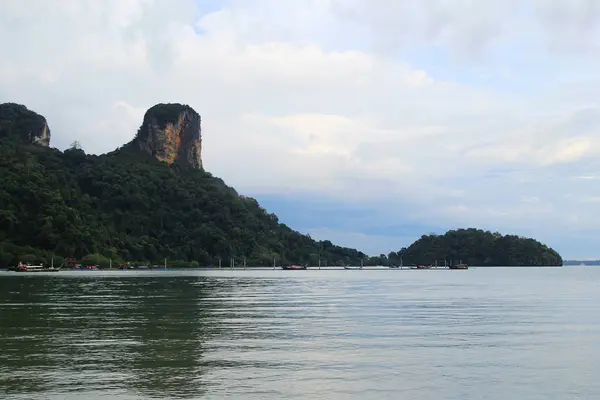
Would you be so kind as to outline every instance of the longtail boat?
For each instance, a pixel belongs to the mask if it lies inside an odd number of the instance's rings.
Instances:
[[[307,266],[292,265],[290,266],[282,266],[281,268],[284,270],[306,270],[307,268]]]

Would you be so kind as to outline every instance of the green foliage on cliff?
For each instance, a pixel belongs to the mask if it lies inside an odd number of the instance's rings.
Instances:
[[[433,264],[436,260],[443,265],[444,260],[456,262],[461,261],[470,265],[485,266],[553,266],[562,265],[562,258],[556,251],[533,239],[512,235],[505,235],[471,228],[447,231],[444,235],[424,235],[408,247],[388,254],[389,263],[399,264],[401,259],[404,264]]]
[[[43,131],[46,121],[44,117],[28,109],[22,105],[14,103],[4,103],[0,105],[0,138],[17,138],[24,142],[31,143],[35,135]]]
[[[195,110],[186,104],[172,103],[159,103],[146,111],[141,128],[146,127],[154,121],[158,124],[158,127],[162,129],[169,123],[175,123],[178,119],[180,114],[185,111],[197,114]]]
[[[51,254],[67,257],[102,257],[117,260],[139,260],[162,264],[162,259],[192,261],[204,265],[216,265],[220,256],[224,266],[229,266],[229,257],[235,257],[238,266],[246,256],[248,265],[272,265],[274,257],[278,264],[299,263],[317,264],[319,258],[328,265],[358,264],[365,255],[355,250],[334,246],[329,241],[318,242],[281,224],[275,215],[267,213],[254,199],[242,196],[209,173],[178,165],[168,166],[143,153],[122,151],[100,156],[86,155],[83,150],[74,148],[61,152],[57,150],[0,139],[0,265],[12,263],[25,256],[48,262]]]

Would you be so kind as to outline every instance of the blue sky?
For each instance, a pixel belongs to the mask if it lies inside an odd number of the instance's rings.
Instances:
[[[203,160],[206,168],[245,195],[250,195],[292,227],[316,237],[376,254],[405,247],[422,234],[463,227],[476,227],[534,237],[556,248],[565,258],[600,258],[600,161],[599,45],[600,7],[595,0],[475,2],[465,0],[393,1],[381,0],[206,0],[55,0],[7,0],[0,3],[0,36],[5,38],[0,68],[0,101],[17,101],[48,117],[54,147],[64,148],[77,139],[89,153],[104,153],[132,139],[146,109],[159,102],[180,102],[192,105],[203,117]]]

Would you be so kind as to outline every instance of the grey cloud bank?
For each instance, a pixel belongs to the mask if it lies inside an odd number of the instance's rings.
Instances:
[[[596,209],[600,191],[595,178],[600,170],[600,105],[592,87],[598,87],[594,54],[597,49],[599,7],[592,1],[469,2],[457,1],[396,2],[393,8],[386,1],[308,1],[301,6],[291,1],[212,1],[209,10],[190,0],[24,1],[7,0],[0,3],[0,32],[5,56],[0,59],[0,101],[17,101],[46,116],[52,128],[54,145],[61,148],[78,139],[88,152],[107,152],[132,139],[146,109],[157,102],[180,102],[192,105],[203,117],[203,150],[205,167],[246,194],[258,196],[298,195],[328,199],[369,209],[371,222],[422,220],[441,228],[473,226],[536,237],[560,251],[564,257],[600,257],[594,244],[600,239],[600,220]],[[342,243],[365,242],[370,253],[398,249],[419,233],[400,229],[382,234],[366,233],[359,222],[340,229],[323,217],[322,224],[298,228],[328,234]],[[437,75],[447,64],[447,71],[479,71],[490,76],[483,86],[469,76]],[[434,57],[435,65],[410,56],[422,52],[450,54],[452,58]]]

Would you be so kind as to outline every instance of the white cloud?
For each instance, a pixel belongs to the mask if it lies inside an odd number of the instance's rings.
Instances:
[[[462,54],[480,52],[490,40],[514,30],[518,25],[519,3],[513,0],[501,2],[486,2],[463,0],[430,0],[426,1],[410,0],[391,3],[385,0],[352,0],[348,1],[341,0],[333,2],[338,15],[360,24],[375,34],[375,38],[384,49],[399,45],[410,46],[415,42],[421,44],[445,45]]]
[[[571,200],[555,194],[582,193],[590,198],[600,195],[588,186],[600,169],[595,159],[600,151],[600,105],[591,88],[598,87],[594,62],[568,70],[587,54],[566,51],[565,40],[575,40],[588,50],[595,45],[598,10],[593,2],[540,1],[520,2],[425,1],[341,0],[294,2],[290,0],[228,1],[205,10],[192,0],[55,0],[6,0],[0,3],[0,32],[5,56],[0,59],[0,101],[18,101],[47,116],[53,133],[53,145],[63,148],[77,138],[88,152],[107,152],[132,139],[146,109],[159,102],[180,102],[192,105],[203,117],[203,155],[205,167],[246,193],[275,194],[300,192],[350,202],[379,204],[381,219],[404,218],[408,206],[412,218],[434,219],[444,224],[485,226],[543,232],[555,225],[574,230],[571,224],[600,227],[600,221],[588,217],[596,203],[582,201],[576,210],[568,210]],[[496,172],[503,168],[516,169],[509,173]]]

